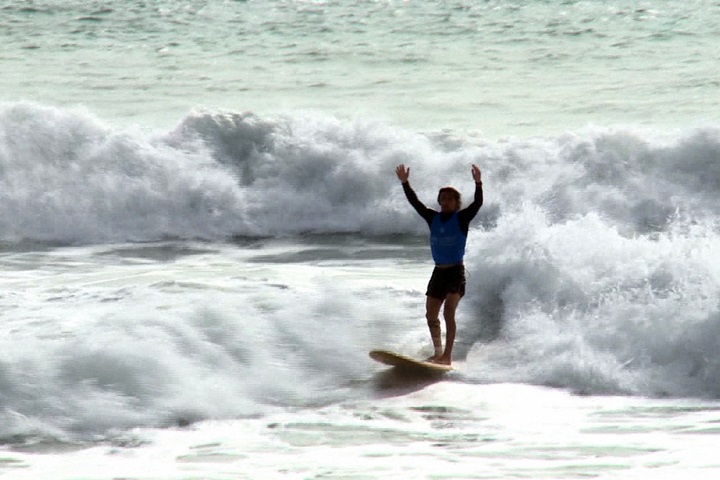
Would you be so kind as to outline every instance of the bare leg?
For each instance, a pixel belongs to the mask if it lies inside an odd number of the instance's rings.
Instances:
[[[452,361],[452,353],[456,332],[455,312],[462,296],[457,293],[452,293],[447,295],[443,312],[446,325],[446,346],[444,352],[440,357],[435,359],[435,362],[450,365]]]
[[[440,309],[443,303],[443,300],[427,296],[426,299],[426,318],[434,348],[434,354],[429,360],[434,360],[441,357],[443,354],[441,332],[441,328],[439,318]]]

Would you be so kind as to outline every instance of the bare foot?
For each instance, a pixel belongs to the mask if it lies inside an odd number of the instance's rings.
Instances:
[[[434,356],[432,360],[428,360],[434,363],[446,365],[451,365],[451,359],[443,355],[444,356],[435,357]]]

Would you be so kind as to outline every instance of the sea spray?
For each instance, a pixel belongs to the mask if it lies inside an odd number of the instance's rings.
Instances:
[[[168,132],[117,131],[86,112],[19,103],[4,106],[0,116],[0,233],[8,248],[21,248],[20,241],[97,245],[169,238],[227,241],[237,237],[267,239],[310,234],[338,243],[338,250],[348,243],[342,236],[327,237],[342,232],[355,238],[381,239],[380,234],[398,235],[396,240],[413,249],[427,228],[408,205],[394,176],[394,166],[402,161],[411,167],[411,181],[422,200],[432,207],[438,186],[453,184],[467,195],[471,187],[470,164],[480,165],[484,179],[485,203],[472,225],[466,259],[468,292],[462,306],[456,355],[467,360],[466,374],[477,381],[519,381],[586,392],[717,397],[716,364],[720,361],[711,332],[717,329],[720,238],[717,236],[717,159],[720,151],[720,135],[716,128],[665,133],[630,129],[589,128],[552,137],[485,142],[477,138],[425,135],[362,120],[349,121],[325,116],[287,116],[262,119],[252,114],[193,111]],[[401,292],[407,312],[397,312],[408,325],[421,325],[395,341],[422,353],[422,284]],[[289,339],[303,361],[299,363],[316,371],[325,343],[304,343],[297,331]],[[319,297],[298,314],[283,306],[275,319],[280,332],[301,317],[325,321],[311,313]],[[15,406],[25,396],[12,379],[24,355],[9,360],[6,356],[3,376]],[[267,310],[259,310],[248,315],[270,321]],[[347,316],[364,318],[372,326],[375,317],[357,312]],[[147,398],[131,384],[126,387],[138,398]],[[343,304],[363,301],[353,293]],[[322,258],[285,255],[284,259]],[[352,335],[344,343],[351,346],[358,339]],[[198,417],[214,416],[201,408]],[[258,390],[274,391],[270,384]]]
[[[553,224],[591,213],[601,216],[626,235],[665,231],[676,215],[714,223],[718,208],[710,200],[717,189],[715,160],[720,154],[720,132],[711,129],[675,134],[642,136],[642,132],[591,129],[551,138],[520,139],[506,143],[486,143],[471,139],[448,141],[445,137],[419,134],[371,122],[339,120],[331,117],[288,116],[265,120],[250,114],[199,112],[189,114],[171,132],[114,131],[87,113],[20,103],[7,106],[0,113],[2,210],[0,230],[4,241],[31,240],[61,243],[92,243],[187,238],[221,239],[236,236],[270,236],[309,233],[351,232],[360,234],[423,233],[423,227],[410,215],[393,173],[394,165],[405,163],[411,167],[411,182],[422,198],[431,207],[438,186],[453,184],[465,192],[471,187],[470,164],[477,163],[484,170],[486,202],[476,222],[490,229],[499,217],[527,203],[538,206]]]
[[[474,247],[468,259],[471,286],[466,300],[467,314],[460,337],[468,358],[468,369],[487,381],[508,381],[567,387],[578,392],[717,397],[718,339],[707,333],[718,328],[719,281],[718,258],[720,239],[712,225],[672,221],[662,232],[628,235],[615,224],[593,213],[554,224],[536,207],[528,207],[505,215],[493,231],[475,231]]]

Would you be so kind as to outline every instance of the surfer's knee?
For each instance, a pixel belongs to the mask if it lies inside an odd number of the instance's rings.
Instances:
[[[438,317],[433,318],[432,316],[428,315],[426,315],[427,324],[431,329],[435,329],[440,328],[440,321]]]

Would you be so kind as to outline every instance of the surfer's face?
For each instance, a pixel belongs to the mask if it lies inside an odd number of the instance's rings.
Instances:
[[[454,193],[450,191],[442,191],[438,197],[438,202],[440,205],[442,212],[452,212],[458,210],[459,206],[459,203]]]

